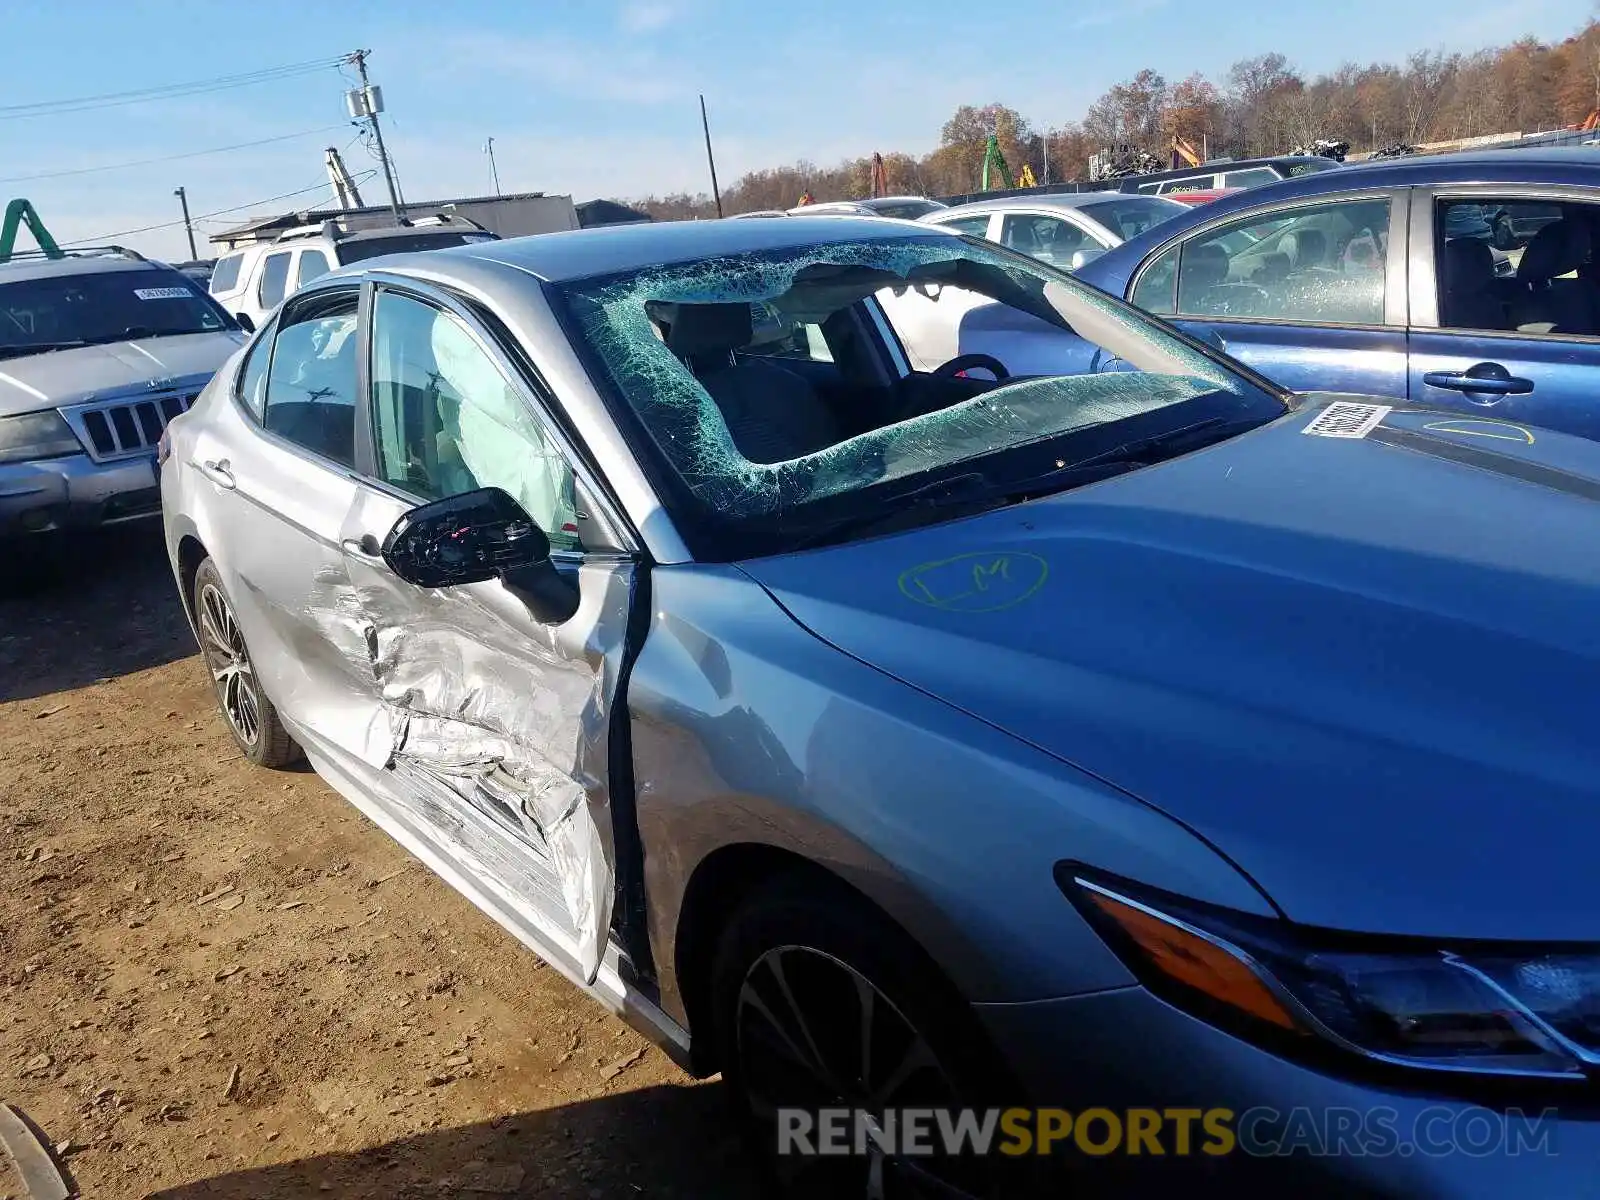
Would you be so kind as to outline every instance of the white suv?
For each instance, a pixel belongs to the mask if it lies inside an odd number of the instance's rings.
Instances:
[[[307,282],[342,265],[385,255],[443,248],[474,241],[495,240],[497,236],[466,217],[440,214],[395,225],[367,228],[347,228],[337,218],[288,230],[272,241],[250,244],[218,258],[209,281],[209,293],[248,330],[256,329],[284,298]]]

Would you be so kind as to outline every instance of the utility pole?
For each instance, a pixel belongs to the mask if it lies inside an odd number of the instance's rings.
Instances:
[[[723,211],[717,179],[704,97],[702,93],[699,98],[702,115],[702,121],[714,198],[718,217],[723,217]]]
[[[198,261],[198,256],[192,223],[187,203],[185,187],[180,186],[174,190],[174,195],[179,198],[188,240],[191,261]]]
[[[495,194],[498,198],[502,194],[494,156],[493,148],[494,136],[488,136],[485,149],[488,156],[492,175]]]
[[[380,163],[384,174],[394,216],[397,222],[403,220],[396,184],[381,132],[378,114],[382,107],[381,96],[370,84],[366,67],[366,59],[371,51],[357,50],[351,54],[347,60],[355,65],[361,80],[361,104],[359,108],[352,106],[352,115],[366,116],[373,133]]]

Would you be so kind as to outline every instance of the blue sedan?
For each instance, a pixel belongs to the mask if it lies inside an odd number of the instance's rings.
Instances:
[[[1373,394],[1600,438],[1595,367],[1600,366],[1600,277],[1590,247],[1600,214],[1600,150],[1566,148],[1483,152],[1377,163],[1299,177],[1229,196],[1173,219],[1084,266],[1080,277],[1196,332],[1220,337],[1234,356],[1295,391],[1320,388]]]

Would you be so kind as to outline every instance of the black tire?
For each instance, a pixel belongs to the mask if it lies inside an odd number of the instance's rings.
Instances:
[[[722,934],[713,967],[711,1000],[719,1060],[728,1097],[767,1195],[795,1198],[868,1196],[868,1157],[807,1158],[777,1154],[777,1124],[758,1115],[770,1105],[801,1108],[933,1107],[1001,1109],[1025,1102],[1003,1068],[971,1008],[919,947],[886,917],[842,885],[803,871],[771,881],[739,908]],[[769,1008],[776,961],[800,1007],[816,1002],[805,1024],[813,1036],[805,1040],[842,1065],[833,1078],[850,1078],[849,1045],[872,1041],[863,1032],[884,1020],[884,1050],[860,1056],[873,1062],[892,1061],[919,1036],[939,1068],[914,1071],[894,1096],[864,1099],[880,1082],[872,1065],[854,1075],[845,1089],[856,1095],[831,1095],[789,1057],[786,1077],[771,1067],[786,1057],[770,1036],[763,1038],[761,1007],[741,1000],[747,984]],[[959,1160],[887,1160],[879,1165],[886,1196],[955,1195],[1020,1197],[1035,1194],[1037,1165],[993,1155]],[[848,988],[826,982],[841,964],[875,989],[873,1024],[863,1021],[865,1003],[853,1000]],[[913,1165],[938,1172],[961,1188],[955,1194],[934,1189],[909,1174]],[[893,1018],[901,1018],[911,1033],[897,1042],[893,1036]]]
[[[255,678],[248,649],[232,615],[232,606],[214,563],[208,556],[195,573],[191,603],[204,664],[211,675],[222,715],[239,749],[249,761],[273,770],[293,766],[303,754],[283,725],[275,709]]]

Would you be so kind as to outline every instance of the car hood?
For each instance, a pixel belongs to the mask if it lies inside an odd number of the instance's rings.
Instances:
[[[22,413],[150,387],[205,382],[247,339],[242,332],[224,330],[80,347],[10,359],[0,358],[0,416]]]
[[[1595,852],[1600,832],[1600,445],[1538,430],[1397,407],[1365,437],[1307,436],[1326,396],[1279,421],[1205,450],[1053,497],[916,531],[744,565],[801,624],[832,645],[1137,796],[1200,833],[1250,875],[1292,920],[1331,928],[1450,937],[1594,940]],[[1003,819],[1004,797],[973,796]]]

